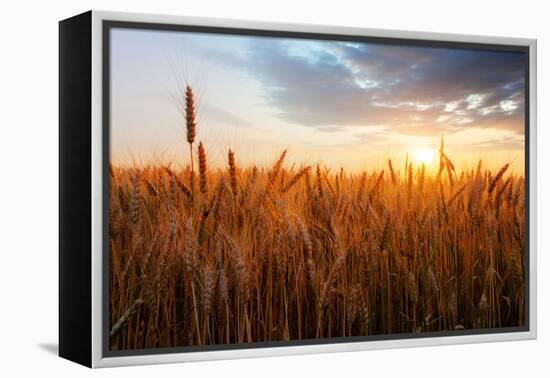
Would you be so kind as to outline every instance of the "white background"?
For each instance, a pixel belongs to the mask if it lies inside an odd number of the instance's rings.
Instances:
[[[548,234],[542,213],[547,212],[548,202],[541,194],[548,188],[548,115],[550,76],[545,69],[549,61],[550,23],[544,1],[419,0],[337,1],[262,0],[194,1],[174,0],[74,1],[5,1],[0,14],[0,178],[0,377],[35,376],[77,377],[86,376],[111,377],[125,375],[136,377],[250,376],[283,377],[299,376],[322,377],[400,376],[449,377],[488,376],[493,377],[550,376],[550,353],[547,292],[549,277],[544,254],[548,243]],[[57,357],[58,183],[58,21],[89,9],[112,10],[185,15],[407,30],[538,38],[538,69],[539,200],[538,237],[539,340],[532,341],[286,357],[109,369],[92,371]]]

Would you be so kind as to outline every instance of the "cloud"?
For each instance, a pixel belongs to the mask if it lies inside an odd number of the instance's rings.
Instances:
[[[279,116],[289,122],[321,129],[328,126],[356,124],[383,124],[405,132],[425,134],[444,131],[452,132],[470,124],[480,127],[495,127],[511,129],[519,133],[523,133],[524,91],[524,58],[521,53],[365,44],[278,39],[250,38],[249,52],[238,64],[261,83],[266,99],[277,111]]]

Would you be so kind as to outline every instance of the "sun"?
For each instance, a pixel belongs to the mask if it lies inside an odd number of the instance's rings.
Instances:
[[[413,157],[417,163],[425,164],[428,165],[433,163],[435,158],[435,150],[430,148],[417,148],[413,153]]]

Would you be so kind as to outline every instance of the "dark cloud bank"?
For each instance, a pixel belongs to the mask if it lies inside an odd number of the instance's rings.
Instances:
[[[287,121],[324,130],[332,131],[343,125],[384,125],[397,132],[423,135],[460,130],[466,127],[494,127],[523,133],[524,101],[524,53],[418,47],[295,40],[268,38],[250,38],[248,54],[223,58],[216,53],[217,60],[244,69],[262,84],[268,103],[272,105],[279,116]]]

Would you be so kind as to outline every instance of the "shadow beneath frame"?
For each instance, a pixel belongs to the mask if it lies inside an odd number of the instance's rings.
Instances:
[[[47,352],[56,356],[58,355],[59,348],[57,343],[40,343],[36,345],[41,349]]]

